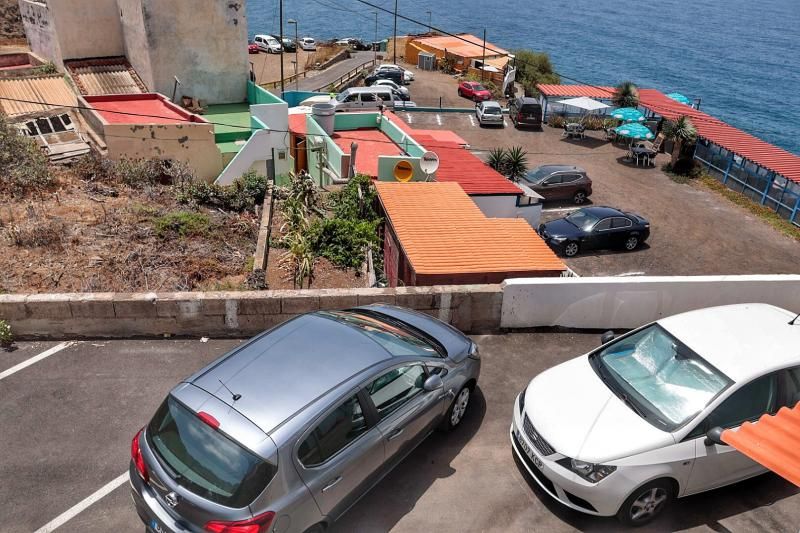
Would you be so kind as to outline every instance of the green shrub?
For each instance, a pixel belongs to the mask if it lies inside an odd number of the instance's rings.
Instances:
[[[50,75],[57,74],[58,70],[56,66],[53,62],[50,61],[38,66],[34,69],[37,75]]]
[[[202,235],[207,233],[211,226],[211,222],[208,216],[203,214],[184,211],[177,211],[168,213],[153,220],[155,232],[159,237],[164,238],[175,235],[183,237],[194,235]]]
[[[361,174],[356,174],[342,190],[331,193],[329,197],[336,218],[349,219],[374,219],[379,217],[374,208],[377,195],[376,191],[369,176]],[[361,193],[359,196],[359,189]]]
[[[250,170],[229,186],[221,186],[200,181],[188,180],[179,185],[175,198],[181,203],[217,207],[224,210],[239,212],[255,209],[255,205],[263,204],[268,186],[268,182],[266,177]]]
[[[566,123],[566,119],[564,115],[557,114],[551,113],[547,120],[547,124],[551,127],[560,129],[564,127]]]
[[[7,321],[0,319],[0,346],[5,348],[9,347],[14,343],[14,339],[10,324]]]
[[[360,269],[365,260],[365,251],[367,246],[372,246],[373,250],[378,250],[378,220],[359,220],[335,218],[331,219],[317,219],[310,225],[309,232],[313,250],[320,256],[325,257],[338,267]]]
[[[0,193],[5,193],[17,196],[22,196],[31,192],[40,192],[51,186],[54,181],[48,166],[48,159],[39,146],[30,138],[23,134],[0,112],[0,173]]]

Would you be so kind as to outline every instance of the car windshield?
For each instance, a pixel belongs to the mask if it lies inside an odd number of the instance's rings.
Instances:
[[[583,210],[579,210],[567,215],[566,220],[582,230],[590,230],[599,219],[598,217],[587,211]]]
[[[485,87],[479,84],[473,84],[472,87],[473,90],[478,91],[482,91],[486,90]]]
[[[653,324],[619,340],[593,354],[591,360],[597,372],[610,388],[637,413],[655,426],[666,431],[674,431],[695,417],[715,398],[733,383],[729,378],[687,347],[658,324]]]
[[[441,348],[434,347],[433,343],[396,323],[389,318],[382,315],[363,310],[355,311],[321,311],[317,314],[346,323],[357,328],[388,351],[393,356],[409,355],[427,357],[441,357]]]
[[[545,167],[539,167],[534,169],[527,172],[526,177],[527,180],[533,182],[538,182],[551,175],[552,171]]]
[[[181,486],[204,498],[228,507],[241,508],[250,504],[264,489],[274,476],[277,470],[276,466],[253,454],[219,431],[204,422],[194,413],[170,396],[161,406],[147,428],[147,441],[159,461]]]
[[[337,94],[335,98],[338,102],[344,102],[345,100],[349,95],[349,94],[343,92],[338,94]]]

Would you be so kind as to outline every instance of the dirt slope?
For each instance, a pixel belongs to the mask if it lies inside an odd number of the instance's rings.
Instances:
[[[17,0],[0,0],[0,43],[8,41],[16,41],[25,37],[24,31],[18,5]]]

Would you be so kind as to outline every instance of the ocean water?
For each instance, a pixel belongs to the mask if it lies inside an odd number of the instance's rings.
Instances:
[[[400,14],[426,23],[430,14],[432,25],[453,33],[466,32],[481,36],[485,27],[488,41],[507,49],[522,47],[548,52],[564,83],[575,83],[567,78],[598,85],[613,85],[628,78],[642,87],[652,87],[667,92],[678,91],[692,98],[702,98],[701,109],[743,130],[794,153],[800,155],[800,0],[731,0],[623,2],[616,0],[527,1],[433,0],[398,0]],[[284,0],[284,19],[297,19],[300,34],[322,39],[353,36],[370,41],[375,37],[375,16],[370,7],[353,0]],[[248,0],[248,21],[250,33],[278,31],[278,0]],[[378,38],[391,37],[393,18],[391,13],[379,12]],[[398,34],[421,33],[424,27],[398,19]],[[387,9],[394,9],[393,0],[369,0]],[[286,34],[295,30],[286,25]]]

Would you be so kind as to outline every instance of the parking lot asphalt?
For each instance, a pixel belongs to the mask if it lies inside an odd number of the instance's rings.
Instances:
[[[585,140],[562,139],[561,131],[546,126],[541,130],[516,130],[506,117],[506,128],[481,128],[471,113],[399,112],[399,116],[413,127],[421,129],[449,129],[464,138],[478,155],[485,158],[491,148],[520,146],[527,151],[528,169],[543,164],[565,164],[583,167],[594,182],[591,204],[615,207],[641,215],[651,222],[651,235],[645,245],[630,254],[619,250],[585,252],[565,262],[581,276],[759,274],[796,273],[800,257],[800,247],[796,241],[782,234],[751,213],[698,183],[678,184],[659,169],[669,161],[669,154],[658,154],[655,167],[639,167],[623,161],[627,149],[607,142],[601,132],[589,132]],[[570,203],[545,203],[542,222],[562,217],[577,208]],[[453,92],[457,85],[450,79]]]
[[[143,531],[131,503],[126,479],[97,496],[97,490],[127,472],[132,435],[146,423],[167,392],[177,382],[241,342],[234,340],[134,340],[75,343],[0,380],[0,403],[0,532],[35,532],[92,495],[93,502],[55,531],[110,532]],[[516,466],[507,437],[514,397],[536,373],[595,347],[599,340],[596,334],[523,333],[474,337],[481,347],[483,366],[479,387],[461,427],[451,434],[434,433],[344,516],[331,532],[433,531],[448,532],[483,531],[619,531],[616,520],[592,518],[563,508],[541,491]],[[800,518],[800,491],[777,476],[770,474],[727,488],[680,500],[646,531],[688,530],[696,531],[796,531]],[[0,351],[0,369],[14,368],[23,354],[32,357],[57,343],[20,343],[18,351],[8,354]]]

